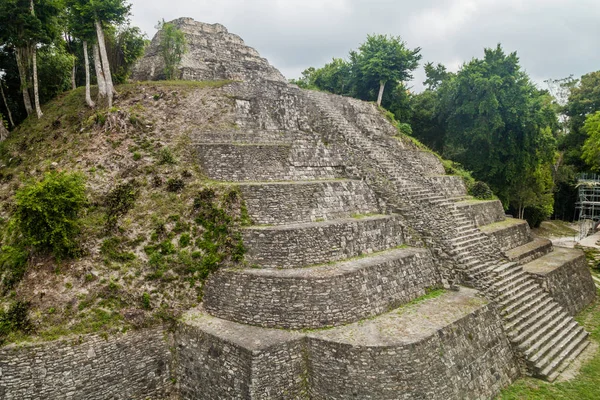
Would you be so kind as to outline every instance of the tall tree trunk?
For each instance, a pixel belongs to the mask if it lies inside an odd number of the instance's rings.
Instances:
[[[37,50],[35,44],[32,50],[33,72],[34,95],[35,106],[38,119],[43,116],[40,105],[39,98],[39,88],[38,84],[37,65]]]
[[[87,103],[89,107],[94,107],[95,105],[91,98],[90,87],[90,74],[89,65],[88,48],[87,41],[83,41],[84,64],[86,81],[85,91],[86,99],[86,103]]]
[[[104,77],[104,73],[102,69],[99,48],[95,42],[93,45],[94,59],[97,81],[99,93],[98,94],[100,99],[107,96],[106,87],[106,82]]]
[[[9,133],[5,126],[3,121],[1,117],[0,119],[0,142],[5,140],[8,137]]]
[[[24,103],[25,108],[28,116],[33,113],[33,109],[30,96],[28,90],[28,77],[26,65],[24,62],[24,58],[26,57],[26,48],[16,48],[15,52],[21,85],[21,89],[23,97]]]
[[[380,81],[380,87],[377,101],[377,105],[380,106],[381,106],[382,98],[384,92],[385,84],[386,86],[386,81]]]
[[[99,46],[101,55],[102,68],[104,72],[104,76],[106,81],[106,90],[108,101],[108,106],[112,108],[112,103],[114,91],[112,79],[105,42],[104,35],[100,21],[96,19],[95,23],[98,41]]]
[[[8,115],[9,121],[12,127],[14,128],[15,125],[13,120],[11,111],[8,105],[3,89],[3,84],[0,80],[0,92],[2,96],[6,110]]]

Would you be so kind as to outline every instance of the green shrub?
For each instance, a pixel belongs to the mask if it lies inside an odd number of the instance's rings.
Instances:
[[[139,193],[136,187],[135,181],[119,184],[112,189],[106,196],[104,201],[106,209],[106,222],[105,226],[107,231],[112,231],[116,228],[118,220],[128,212],[134,205]]]
[[[182,248],[188,247],[189,246],[191,242],[191,238],[189,234],[185,233],[186,234],[182,234],[179,239],[179,246]]]
[[[105,262],[113,261],[120,262],[126,262],[134,260],[136,257],[134,253],[122,251],[121,249],[123,242],[123,240],[117,237],[111,237],[104,240],[102,244],[100,249],[100,253],[104,256]]]
[[[480,181],[476,181],[469,190],[469,194],[473,196],[478,199],[485,200],[493,199],[493,192],[485,182]]]
[[[42,181],[28,184],[16,192],[16,211],[14,215],[16,226],[23,236],[24,243],[40,250],[52,252],[58,258],[77,255],[79,249],[77,238],[80,231],[80,214],[87,202],[85,194],[85,187],[83,175],[77,174],[70,174],[62,172],[52,172],[46,174]]]
[[[26,271],[27,262],[29,254],[26,250],[20,247],[4,246],[0,250],[0,288],[2,293],[5,294],[10,290],[14,288],[24,275]]]
[[[185,184],[183,180],[179,178],[169,178],[167,181],[166,186],[166,190],[170,192],[179,192],[183,190],[185,186]]]
[[[149,310],[151,309],[150,296],[147,292],[144,292],[141,299],[142,307],[143,308],[147,310]]]
[[[173,165],[171,164],[176,164],[176,160],[170,149],[168,147],[164,147],[159,150],[158,157],[158,163],[161,165],[168,164]]]
[[[32,329],[32,326],[28,318],[29,303],[18,301],[10,306],[7,311],[0,309],[0,344],[4,343],[8,335],[14,332],[30,333]]]

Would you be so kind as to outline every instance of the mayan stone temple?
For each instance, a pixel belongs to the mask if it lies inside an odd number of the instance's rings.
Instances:
[[[437,156],[419,148],[401,135],[374,104],[322,92],[302,90],[291,84],[260,55],[224,27],[182,18],[173,22],[185,33],[189,48],[179,68],[181,80],[233,80],[219,90],[234,103],[235,127],[191,133],[202,172],[212,180],[239,185],[252,225],[242,229],[248,267],[221,269],[206,284],[202,306],[185,314],[167,342],[158,336],[136,341],[135,346],[153,350],[152,363],[159,359],[163,369],[136,376],[135,384],[145,388],[139,398],[158,398],[168,392],[172,399],[491,399],[523,374],[553,381],[588,345],[587,333],[572,317],[595,299],[595,288],[581,251],[554,247],[549,240],[532,237],[526,221],[506,217],[500,201],[477,201],[468,197],[461,177],[447,175]],[[156,36],[134,73],[134,80],[158,80],[163,70]],[[441,288],[442,294],[424,301],[413,301]],[[176,377],[175,389],[165,389],[172,384],[168,376]]]

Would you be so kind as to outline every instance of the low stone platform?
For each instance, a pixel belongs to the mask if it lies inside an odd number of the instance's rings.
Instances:
[[[456,203],[456,205],[465,215],[470,217],[474,222],[476,227],[487,225],[505,220],[505,213],[501,203],[499,200],[464,200]]]
[[[589,272],[584,253],[579,250],[559,247],[555,247],[553,252],[528,263],[523,266],[524,270],[539,280],[542,286],[570,315],[574,315],[585,308],[594,300],[596,293],[596,288]]]
[[[361,218],[348,218],[329,221],[301,224],[294,224],[279,226],[255,227],[246,228],[242,231],[244,243],[248,249],[246,260],[251,264],[266,268],[295,268],[341,260],[388,249],[407,243],[407,233],[400,217],[396,215],[378,215]]]
[[[453,175],[431,175],[427,177],[427,179],[435,189],[438,193],[442,194],[448,198],[463,198],[467,196],[467,191],[462,177]]]
[[[523,245],[514,248],[507,251],[506,254],[510,261],[514,261],[523,264],[529,262],[549,253],[553,250],[552,242],[547,239],[534,237],[532,241]]]
[[[183,398],[295,399],[308,397],[314,399],[345,399],[349,398],[406,399],[425,398],[434,400],[491,398],[518,376],[519,372],[513,353],[503,331],[500,318],[494,307],[470,289],[462,288],[457,292],[447,292],[438,297],[407,305],[374,318],[332,329],[298,332],[253,327],[208,316],[203,311],[187,313],[175,333],[179,363],[178,380]]]
[[[507,251],[531,242],[530,230],[527,221],[511,218],[507,218],[503,221],[479,227],[485,233],[496,240],[502,251]]]
[[[406,248],[386,251],[361,258],[339,262],[334,264],[294,269],[238,269],[222,270],[212,276],[205,289],[204,306],[212,315],[237,322],[268,327],[289,328],[295,329],[334,326],[352,322],[380,314],[425,294],[427,288],[441,287],[440,276],[427,251],[423,249]]]
[[[246,204],[249,216],[255,224],[283,224],[313,222],[351,217],[356,214],[376,214],[382,212],[374,193],[364,181],[341,179],[334,180],[266,183],[262,182],[241,184],[239,186]]]

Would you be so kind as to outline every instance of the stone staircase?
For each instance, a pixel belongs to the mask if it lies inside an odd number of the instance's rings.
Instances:
[[[511,262],[494,239],[484,233],[457,207],[456,202],[443,196],[427,178],[414,160],[404,159],[400,163],[394,159],[393,147],[401,147],[400,142],[385,133],[370,137],[346,119],[346,108],[352,108],[354,100],[319,92],[306,92],[307,97],[316,104],[327,129],[335,130],[352,150],[345,157],[362,172],[368,171],[367,181],[389,204],[393,204],[396,211],[407,219],[409,225],[423,236],[437,256],[448,261],[455,270],[461,271],[461,276],[454,275],[450,272],[445,275],[449,284],[465,282],[477,288],[501,307],[505,330],[530,374],[551,381],[588,345],[587,334],[540,286],[517,262]]]

